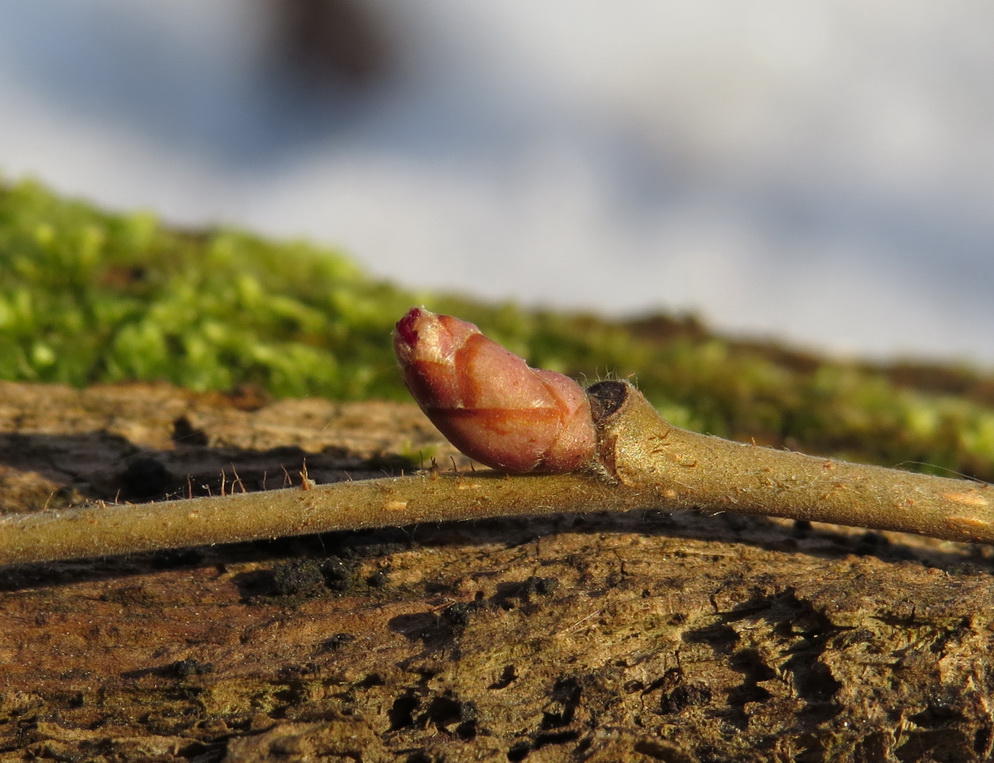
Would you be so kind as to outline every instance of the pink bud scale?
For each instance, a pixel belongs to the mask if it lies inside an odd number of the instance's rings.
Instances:
[[[461,452],[485,465],[509,472],[565,473],[581,468],[593,458],[596,438],[588,399],[583,389],[573,379],[558,373],[530,368],[525,361],[483,335],[475,325],[447,315],[437,315],[422,308],[413,308],[397,323],[393,343],[407,388],[431,421]]]

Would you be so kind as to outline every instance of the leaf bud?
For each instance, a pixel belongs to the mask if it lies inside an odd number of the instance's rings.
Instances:
[[[555,372],[530,368],[523,359],[484,336],[474,324],[414,307],[397,323],[392,343],[408,390],[434,425],[461,452],[487,466],[512,473],[536,472],[565,473],[584,467],[593,459],[596,438],[589,401],[583,389],[573,379]]]

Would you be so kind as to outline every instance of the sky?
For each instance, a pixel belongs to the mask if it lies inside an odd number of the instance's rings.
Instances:
[[[650,1],[357,0],[373,60],[353,59],[351,76],[305,70],[286,41],[279,0],[180,0],[140,5],[122,0],[0,0],[0,174],[10,180],[29,177],[115,210],[152,209],[168,222],[189,226],[235,224],[278,238],[303,238],[344,251],[372,274],[412,287],[622,316],[658,311],[691,311],[724,332],[781,340],[834,353],[876,358],[917,357],[994,365],[994,90],[994,5],[974,0],[893,5],[877,0]]]

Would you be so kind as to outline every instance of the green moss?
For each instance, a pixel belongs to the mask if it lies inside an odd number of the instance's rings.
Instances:
[[[0,186],[0,377],[12,380],[58,382],[79,386],[108,381],[163,380],[201,391],[254,383],[277,396],[318,395],[338,399],[405,398],[388,340],[394,323],[412,303],[465,318],[534,364],[593,381],[604,377],[632,378],[673,423],[720,435],[888,464],[923,463],[936,470],[954,470],[994,479],[994,377],[967,369],[913,364],[872,367],[714,335],[693,318],[659,315],[632,322],[609,321],[593,315],[529,310],[513,303],[485,304],[459,296],[421,294],[373,279],[343,255],[302,242],[272,242],[236,230],[184,231],[168,228],[148,211],[116,216],[54,195],[34,182]]]
[[[80,386],[102,381],[159,379],[196,389],[223,389],[254,382],[280,396],[319,394],[342,398],[402,394],[393,373],[388,339],[393,320],[410,304],[411,294],[370,280],[345,257],[301,243],[277,244],[227,229],[195,234],[164,229],[148,212],[122,216],[107,215],[81,203],[63,201],[31,182],[0,190],[0,357],[5,359],[1,372],[8,379],[62,382]]]

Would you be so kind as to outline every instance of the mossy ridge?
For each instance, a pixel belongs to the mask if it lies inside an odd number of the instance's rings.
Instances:
[[[485,304],[457,296],[418,293],[373,279],[339,253],[300,242],[275,243],[232,229],[191,232],[167,228],[151,213],[108,214],[80,201],[64,200],[30,180],[0,188],[0,376],[11,380],[57,382],[80,386],[109,381],[164,380],[187,388],[225,390],[250,383],[281,397],[316,395],[338,399],[405,398],[388,339],[394,322],[412,303],[461,316],[536,365],[593,380],[602,376],[633,377],[650,400],[675,424],[720,435],[888,464],[922,463],[994,480],[994,377],[969,369],[900,363],[890,366],[844,363],[771,345],[717,337],[692,317],[660,315],[629,322],[608,321],[591,314],[530,310],[513,303]]]
[[[75,386],[136,379],[163,380],[194,389],[228,389],[241,384],[256,384],[281,397],[317,394],[346,399],[401,395],[387,341],[393,316],[405,310],[414,295],[367,278],[354,264],[341,255],[300,242],[276,244],[229,229],[195,233],[167,229],[152,214],[109,215],[80,202],[62,200],[32,182],[0,190],[0,354],[7,359],[1,372],[8,379],[70,383]]]

